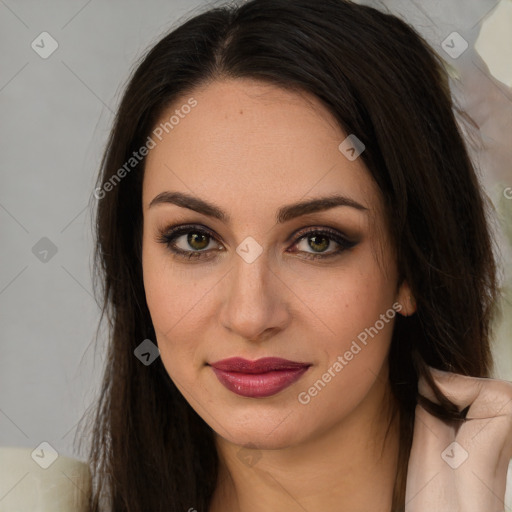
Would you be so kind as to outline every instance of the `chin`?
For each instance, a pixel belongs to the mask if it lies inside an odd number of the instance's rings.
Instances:
[[[269,435],[268,429],[259,429],[255,428],[254,431],[246,432],[235,432],[226,440],[230,443],[240,447],[241,448],[261,450],[274,450],[283,449],[295,445],[300,441],[293,433],[283,432],[275,436],[273,434]]]
[[[273,411],[264,412],[260,410],[247,411],[235,413],[227,413],[225,417],[232,418],[230,423],[222,422],[220,432],[212,426],[219,436],[225,439],[230,443],[243,447],[248,446],[259,449],[266,450],[282,449],[303,442],[307,436],[307,432],[304,428],[304,424],[293,409],[282,408],[279,412]]]

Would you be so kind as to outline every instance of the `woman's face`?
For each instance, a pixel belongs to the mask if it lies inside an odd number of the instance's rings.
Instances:
[[[169,375],[191,406],[221,437],[235,444],[269,448],[292,446],[311,439],[351,418],[357,410],[370,417],[381,406],[387,381],[387,358],[395,315],[406,297],[406,287],[397,288],[397,272],[377,186],[348,142],[339,149],[347,135],[338,128],[333,117],[316,98],[286,91],[268,84],[246,79],[217,81],[195,91],[164,113],[162,123],[176,116],[165,129],[155,127],[154,146],[147,157],[143,187],[143,269],[146,297],[163,363]],[[280,358],[253,365],[249,363],[263,358]],[[338,198],[330,204],[318,202],[319,198]],[[230,358],[242,358],[250,362],[242,364]]]

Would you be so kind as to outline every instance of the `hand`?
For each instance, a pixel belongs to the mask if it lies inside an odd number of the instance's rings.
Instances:
[[[508,464],[512,456],[512,382],[492,379],[470,377],[442,371],[431,368],[432,375],[440,390],[461,410],[469,406],[465,421],[458,424],[448,423],[433,416],[420,405],[416,406],[414,434],[408,469],[405,512],[503,512]],[[419,393],[434,402],[438,403],[433,392],[422,377],[418,384]]]

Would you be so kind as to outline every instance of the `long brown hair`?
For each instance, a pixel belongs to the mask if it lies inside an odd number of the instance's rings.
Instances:
[[[222,77],[251,78],[317,96],[332,113],[345,133],[354,134],[367,146],[361,157],[384,196],[386,213],[401,279],[406,279],[417,302],[417,314],[396,319],[389,358],[391,388],[398,403],[401,441],[392,512],[404,510],[405,482],[413,430],[418,378],[423,374],[433,386],[427,366],[483,378],[490,373],[489,325],[496,296],[496,273],[483,195],[456,121],[447,75],[439,57],[411,27],[396,17],[365,6],[342,0],[253,0],[239,6],[217,7],[192,17],[159,41],[142,59],[126,87],[105,152],[97,184],[95,280],[102,307],[101,321],[108,319],[109,342],[101,393],[95,410],[89,459],[95,488],[90,502],[90,511],[140,512],[151,511],[181,512],[191,509],[206,512],[216,484],[218,459],[212,430],[195,412],[174,385],[159,358],[147,367],[134,357],[134,350],[145,338],[157,342],[144,294],[141,259],[142,229],[142,185],[145,158],[136,163],[119,179],[119,169],[143,146],[164,109],[199,86]],[[455,418],[460,412],[439,393],[440,406],[434,413]]]

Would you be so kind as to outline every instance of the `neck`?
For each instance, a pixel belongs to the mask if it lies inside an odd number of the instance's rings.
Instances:
[[[354,512],[387,512],[391,511],[392,497],[398,462],[399,434],[398,415],[391,421],[391,415],[396,406],[387,383],[383,386],[378,378],[368,398],[351,415],[338,424],[298,445],[271,450],[244,449],[245,457],[238,456],[240,448],[217,435],[216,442],[220,461],[218,481],[209,512],[219,512],[227,510],[231,512],[290,512],[316,510],[327,512],[343,510]]]

